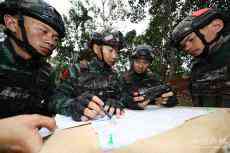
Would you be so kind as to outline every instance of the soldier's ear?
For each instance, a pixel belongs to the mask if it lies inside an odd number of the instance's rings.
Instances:
[[[94,52],[97,53],[95,52],[100,52],[102,47],[100,46],[102,45],[95,44],[94,43],[92,47]]]
[[[94,52],[100,59],[102,55],[101,56],[102,46],[101,45],[93,44],[93,45],[92,47]]]
[[[213,32],[217,33],[221,31],[224,27],[224,23],[223,20],[219,19],[214,19],[210,24],[211,27]]]
[[[18,22],[17,18],[11,15],[4,15],[4,19],[5,27],[14,33],[17,31],[18,23]]]

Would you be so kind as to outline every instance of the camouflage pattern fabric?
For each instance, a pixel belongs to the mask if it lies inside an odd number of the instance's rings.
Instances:
[[[52,69],[50,65],[44,61],[41,60],[37,61],[26,61],[24,60],[16,54],[8,38],[2,42],[0,42],[0,52],[1,50],[0,57],[1,58],[0,65],[0,117],[7,117],[15,115],[35,113],[47,115],[51,115],[52,111],[48,109],[48,98],[52,91],[52,87],[55,87],[50,78]]]
[[[55,112],[66,115],[72,116],[77,116],[78,112],[73,112],[72,104],[75,103],[80,102],[81,97],[86,97],[82,95],[95,95],[102,99],[106,105],[115,101],[117,105],[122,107],[122,104],[117,101],[121,98],[119,97],[120,93],[120,88],[118,85],[118,78],[115,72],[107,65],[105,63],[94,58],[94,59],[90,61],[87,67],[81,68],[80,64],[76,64],[70,67],[68,72],[70,76],[65,80],[58,86],[52,99],[52,106],[55,105]]]
[[[132,70],[128,71],[123,74],[122,85],[123,89],[122,90],[123,95],[122,96],[122,101],[125,105],[127,108],[136,109],[142,109],[134,102],[133,101],[132,93],[144,88],[149,88],[163,84],[160,80],[158,76],[153,73],[149,71],[145,73],[141,74],[138,74],[136,73]],[[167,104],[164,105],[168,107],[175,106],[177,103],[177,101],[175,96],[173,96],[169,98]],[[150,104],[154,104],[155,101],[154,100],[150,102]]]
[[[190,90],[192,95],[194,106],[217,107],[230,107],[230,59],[230,35],[229,35],[225,37],[221,37],[214,47],[210,50],[209,55],[205,58],[194,59],[193,63],[191,77]]]

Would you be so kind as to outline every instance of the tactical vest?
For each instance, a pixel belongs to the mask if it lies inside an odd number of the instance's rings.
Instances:
[[[51,66],[47,63],[43,61],[26,61],[17,56],[12,46],[8,39],[4,40],[6,41],[0,43],[0,52],[1,50],[0,59],[1,57],[0,66],[0,117],[7,117],[22,114],[28,114],[35,113],[47,115],[51,115],[51,111],[50,113],[47,106],[48,98],[49,94],[51,94],[51,85],[49,77],[51,70]]]
[[[230,35],[229,35],[224,38],[221,38],[217,43],[214,48],[210,49],[210,54],[205,58],[200,59],[196,59],[193,65],[192,70],[190,89],[192,96],[194,104],[194,106],[220,107],[230,107],[230,51]]]
[[[77,78],[77,81],[74,86],[74,88],[75,86],[76,96],[82,94],[83,92],[87,92],[98,96],[99,97],[103,100],[107,100],[107,98],[114,98],[114,99],[118,98],[119,94],[118,79],[116,75],[111,68],[103,62],[96,59],[93,59],[85,69],[84,67],[84,70],[80,72],[79,76],[75,77]]]
[[[135,90],[145,88],[149,88],[155,86],[162,84],[161,83],[157,76],[153,73],[149,71],[147,72],[142,74],[138,74],[136,73],[132,70],[131,70],[127,72],[123,75],[124,84],[123,82],[123,90],[126,90],[126,92],[135,92]]]
[[[134,92],[138,92],[141,96],[146,96],[149,101],[150,99],[150,103],[148,104],[155,104],[155,98],[162,95],[163,93],[172,91],[171,87],[165,84],[161,81],[160,82],[159,76],[150,71],[145,72],[147,73],[139,74],[136,73],[132,70],[130,70],[123,75],[122,84],[123,88],[122,89],[122,101],[126,107],[133,109],[142,109],[134,102],[133,101],[133,94]],[[169,107],[175,106],[177,103],[177,99],[175,95],[174,93],[174,95],[169,97],[166,104],[163,104],[164,106]]]

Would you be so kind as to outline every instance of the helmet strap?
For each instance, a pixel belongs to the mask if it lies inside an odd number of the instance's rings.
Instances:
[[[204,35],[197,29],[198,30],[194,30],[194,31],[199,38],[202,42],[204,45],[204,49],[202,53],[197,57],[200,58],[204,58],[208,56],[210,48],[210,44],[211,45],[215,42],[220,38],[220,34],[218,32],[216,38],[211,41],[212,42],[207,42]]]
[[[104,66],[108,66],[111,67],[105,62],[104,57],[104,55],[102,47],[100,49],[101,56],[101,60],[97,55],[97,59],[103,62]]]
[[[104,56],[103,49],[101,46],[100,50],[101,54],[101,61],[106,62],[104,60]]]

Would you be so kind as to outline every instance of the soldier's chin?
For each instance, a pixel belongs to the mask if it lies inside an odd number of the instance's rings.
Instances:
[[[53,51],[51,49],[46,47],[41,46],[36,49],[38,50],[40,54],[45,55],[51,54],[49,53]]]
[[[115,65],[115,62],[109,62],[108,65],[113,66]]]
[[[42,50],[36,50],[37,52],[38,53],[43,56],[46,56],[46,53],[41,51]]]
[[[192,53],[191,54],[192,56],[197,57],[202,54],[203,51],[201,50],[197,50]]]
[[[37,52],[43,56],[50,56],[52,53],[52,51],[48,50],[50,51],[40,50]]]
[[[141,74],[145,72],[141,70],[136,70],[136,73]]]

